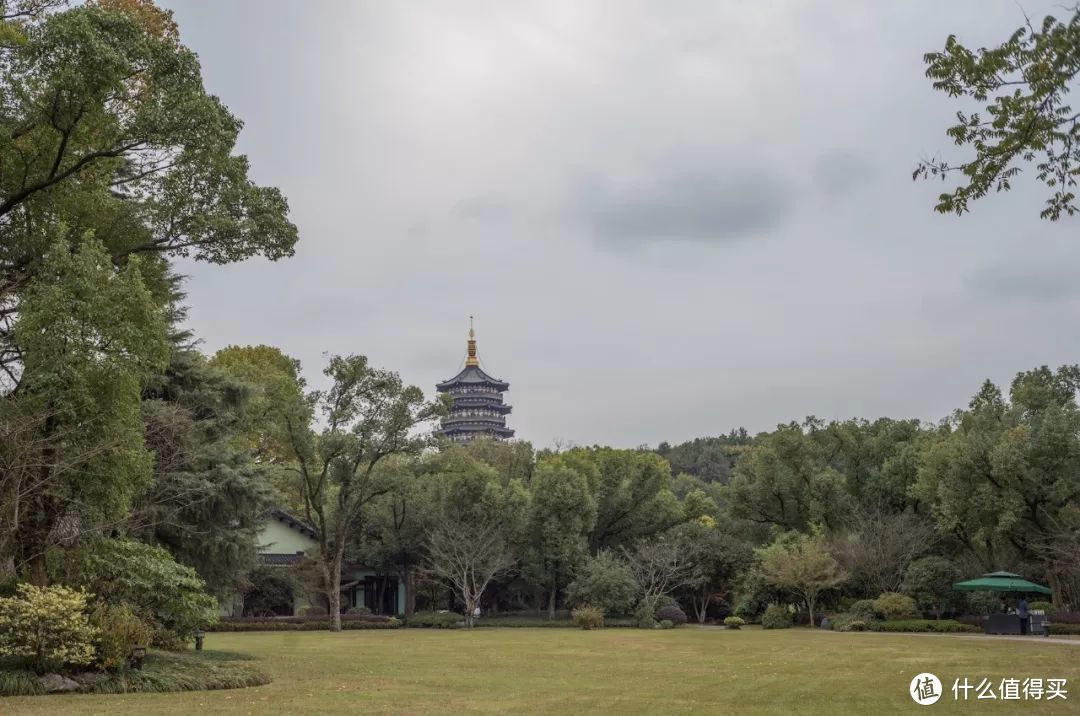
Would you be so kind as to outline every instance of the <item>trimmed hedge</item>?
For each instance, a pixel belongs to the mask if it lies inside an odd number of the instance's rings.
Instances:
[[[1070,623],[1059,623],[1055,621],[1048,624],[1049,636],[1070,635],[1080,635],[1080,624]]]
[[[877,621],[868,623],[868,630],[878,632],[922,632],[945,633],[981,633],[980,628],[952,620],[908,619],[902,620]]]
[[[462,626],[466,618],[461,614],[450,612],[417,612],[406,619],[406,626],[412,628],[458,628]]]
[[[1066,624],[1076,624],[1080,625],[1080,611],[1068,611],[1062,610],[1060,611],[1053,611],[1052,616],[1053,623]]]
[[[551,621],[545,617],[481,617],[474,622],[474,627],[495,628],[501,627],[512,628],[569,628],[578,626],[569,618],[557,618]],[[636,620],[626,617],[614,618],[605,616],[604,627],[638,627]]]
[[[315,619],[303,617],[234,617],[232,618],[223,618],[217,623],[208,627],[207,631],[220,632],[287,631],[309,631],[328,630],[330,627],[328,618]],[[379,629],[394,629],[403,625],[397,618],[385,616],[341,615],[342,630]]]

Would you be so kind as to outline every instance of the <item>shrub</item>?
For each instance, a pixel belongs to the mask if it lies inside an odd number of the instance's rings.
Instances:
[[[922,619],[907,619],[873,622],[868,625],[868,630],[880,632],[923,632],[946,633],[978,633],[983,631],[978,627],[952,620]]]
[[[1049,636],[1066,635],[1080,635],[1080,624],[1070,623],[1061,623],[1053,622],[1047,625]]]
[[[1080,624],[1080,612],[1074,611],[1053,611],[1053,623],[1070,624]]]
[[[372,615],[372,611],[369,608],[362,606],[358,607],[351,607],[346,610],[345,614],[351,615],[355,615],[366,616]]]
[[[791,613],[788,609],[780,605],[772,604],[767,607],[762,617],[761,624],[764,629],[779,629],[790,628],[793,622]]]
[[[847,613],[836,615],[830,618],[827,626],[831,630],[843,632],[850,631],[864,631],[872,625],[878,623],[877,621],[863,618],[856,614]],[[851,628],[851,624],[855,624],[855,629]]]
[[[647,602],[642,602],[635,611],[634,618],[639,628],[653,628],[656,623],[655,614],[653,608]]]
[[[605,551],[586,560],[567,589],[567,599],[570,604],[578,606],[589,605],[599,607],[608,613],[625,614],[632,609],[637,598],[639,589],[638,585],[629,566],[621,559],[609,552]]]
[[[984,625],[986,620],[985,617],[977,615],[963,615],[955,618],[955,621],[972,626],[977,627],[981,630]]]
[[[880,595],[874,602],[877,612],[881,613],[885,619],[907,619],[919,616],[915,600],[906,595],[893,592],[887,592]]]
[[[867,621],[884,618],[876,605],[876,600],[864,599],[853,602],[845,613]]]
[[[253,570],[249,575],[250,586],[244,594],[243,611],[244,615],[263,615],[279,613],[291,613],[296,591],[296,586],[288,571],[278,567],[262,566]]]
[[[675,624],[671,620],[665,619],[658,622],[658,627],[662,629],[671,629],[675,627]]]
[[[103,669],[111,671],[126,669],[129,664],[134,646],[147,646],[153,636],[153,628],[145,622],[127,605],[114,606],[99,604],[91,615],[91,622],[99,631],[97,642],[97,662]]]
[[[178,563],[163,549],[132,540],[101,539],[71,550],[55,550],[50,553],[50,569],[60,582],[84,588],[109,605],[128,605],[155,630],[153,644],[163,648],[181,648],[184,642],[191,639],[195,631],[217,620],[217,604],[214,598],[204,592],[205,584],[192,568]]]
[[[328,617],[329,613],[327,609],[323,607],[315,605],[308,605],[297,610],[298,615],[302,617],[311,618]]]
[[[435,628],[458,628],[464,621],[465,617],[460,614],[452,612],[418,612],[407,618],[405,626],[412,627]]]
[[[735,616],[730,616],[724,619],[724,624],[730,629],[738,629],[745,625],[745,620],[739,617]]]
[[[53,669],[69,666],[86,666],[94,661],[94,641],[98,634],[97,630],[90,622],[86,613],[89,595],[82,591],[62,586],[40,587],[23,584],[18,586],[14,597],[0,598],[0,657],[7,657],[40,673]]]
[[[574,623],[581,628],[585,630],[599,629],[604,626],[604,613],[601,608],[592,606],[582,606],[572,612],[572,618]]]
[[[1033,601],[1029,603],[1029,610],[1034,611],[1041,611],[1048,615],[1052,615],[1056,612],[1052,603],[1047,601]]]
[[[1000,599],[990,592],[978,591],[973,591],[966,594],[965,599],[972,614],[984,616],[1000,611]]]
[[[677,626],[682,625],[687,623],[687,616],[683,610],[677,605],[666,605],[657,609],[654,617],[658,620],[668,620]]]

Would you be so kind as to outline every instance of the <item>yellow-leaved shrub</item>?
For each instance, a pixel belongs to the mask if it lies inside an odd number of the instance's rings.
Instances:
[[[99,630],[91,624],[87,615],[88,593],[62,586],[38,587],[27,584],[17,586],[15,597],[0,598],[0,656],[23,664],[39,673],[71,666],[87,666],[96,658],[94,644]]]

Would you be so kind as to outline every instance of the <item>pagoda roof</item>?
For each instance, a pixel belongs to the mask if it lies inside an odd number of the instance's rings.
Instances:
[[[502,381],[491,376],[486,373],[477,365],[467,365],[464,369],[455,376],[441,383],[437,384],[436,388],[440,391],[444,391],[456,386],[465,385],[489,385],[503,391],[508,389],[509,383]]]

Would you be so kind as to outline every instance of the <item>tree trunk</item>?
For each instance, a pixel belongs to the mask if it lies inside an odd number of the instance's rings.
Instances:
[[[555,620],[557,591],[557,580],[553,577],[549,594],[548,605],[548,620]]]
[[[415,575],[412,569],[407,569],[404,574],[403,578],[405,589],[405,616],[410,617],[415,613],[416,593]]]
[[[809,624],[810,628],[815,628],[814,609],[815,599],[812,597],[808,597],[807,602],[809,617]]]
[[[342,631],[341,620],[341,579],[343,556],[343,543],[339,542],[340,546],[336,548],[330,567],[329,581],[330,585],[328,597],[329,605],[331,631],[336,632]]]
[[[465,622],[466,628],[472,628],[474,625],[474,614],[478,599],[469,599],[467,595],[463,595],[465,603]]]

